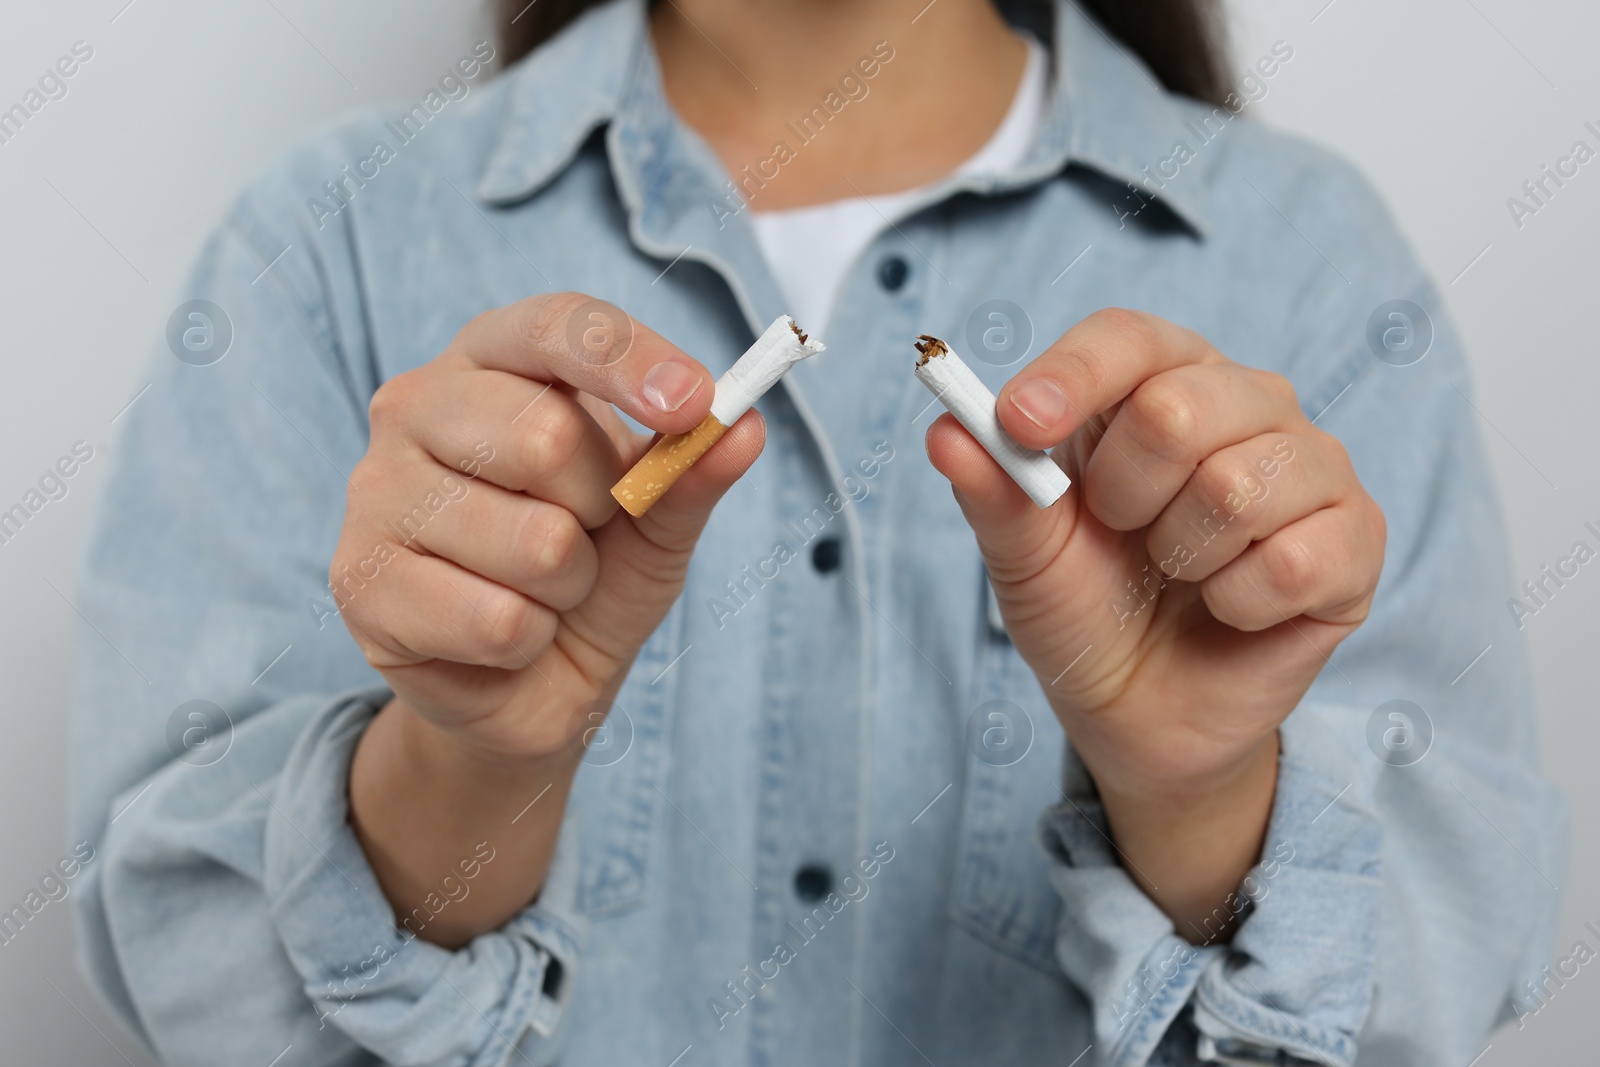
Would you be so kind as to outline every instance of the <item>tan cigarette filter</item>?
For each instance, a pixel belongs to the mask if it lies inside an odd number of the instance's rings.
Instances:
[[[667,490],[718,441],[728,428],[713,415],[709,415],[688,433],[662,436],[611,490],[612,495],[628,513],[637,518],[642,517]]]

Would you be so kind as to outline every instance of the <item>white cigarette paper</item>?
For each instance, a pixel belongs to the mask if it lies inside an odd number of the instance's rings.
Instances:
[[[825,345],[806,336],[788,315],[780,315],[717,382],[710,414],[725,426],[731,426],[796,363],[825,350]]]
[[[1067,491],[1072,482],[1064,471],[1047,453],[1022,447],[1004,431],[997,416],[996,398],[952,349],[944,341],[922,334],[917,348],[921,355],[915,367],[915,375],[944,405],[1041,509],[1051,506]]]

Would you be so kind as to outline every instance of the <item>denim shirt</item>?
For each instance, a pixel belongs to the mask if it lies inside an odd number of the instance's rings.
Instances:
[[[613,0],[492,81],[469,60],[425,100],[348,119],[310,135],[264,170],[204,249],[177,314],[127,422],[82,579],[83,636],[76,696],[75,835],[99,845],[78,897],[86,965],[104,995],[171,1065],[284,1064],[634,1065],[861,1064],[1467,1063],[1491,1025],[1532,1003],[1561,878],[1562,805],[1537,771],[1528,670],[1504,596],[1511,584],[1461,351],[1433,290],[1376,195],[1345,163],[1234,113],[1163,93],[1144,66],[1067,0],[1054,9],[1052,101],[1034,145],[1013,171],[947,180],[886,225],[849,269],[822,355],[799,366],[761,404],[769,430],[764,454],[712,515],[681,598],[643,650],[578,772],[549,877],[534,905],[455,952],[413,935],[470,890],[510,827],[487,826],[400,926],[346,820],[351,751],[387,692],[342,625],[326,580],[351,470],[368,447],[367,403],[382,381],[433,359],[472,316],[538,291],[577,290],[614,302],[720,374],[785,305],[726,173],[665,102],[640,0]],[[935,409],[911,372],[917,333],[947,336],[993,389],[1087,313],[1108,305],[1138,307],[1199,331],[1231,359],[1288,376],[1306,412],[1342,441],[1389,522],[1387,559],[1370,619],[1343,644],[1281,729],[1280,777],[1260,864],[1204,931],[1178,931],[1120,867],[1095,790],[995,610],[972,535],[920,442]],[[885,49],[915,63],[916,26]],[[491,447],[511,447],[511,426],[485,428]],[[1235,912],[1231,943],[1210,938]]]

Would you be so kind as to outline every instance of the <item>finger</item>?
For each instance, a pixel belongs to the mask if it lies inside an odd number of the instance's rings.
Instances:
[[[576,399],[561,386],[535,382],[500,371],[402,375],[384,384],[371,408],[374,439],[398,434],[412,441],[441,464],[475,474],[503,488],[536,496],[575,513],[585,528],[595,528],[618,509],[608,490],[625,468],[612,439]]]
[[[1315,439],[1271,432],[1215,453],[1202,462],[1177,496],[1150,527],[1146,547],[1168,577],[1200,582],[1223,568],[1254,544],[1287,526],[1343,499],[1357,481],[1342,456],[1327,455]]]
[[[565,649],[591,677],[603,676],[639,648],[679,595],[696,544],[717,502],[759,455],[765,440],[764,420],[753,409],[740,418],[643,517],[637,519],[621,511],[593,536],[599,556],[599,574],[585,602],[562,617],[566,628],[586,646]]]
[[[527,667],[550,641],[557,623],[553,610],[445,559],[383,545],[380,550],[358,560],[336,557],[329,577],[340,613],[369,662],[378,670],[441,659],[456,663],[516,670]]]
[[[627,471],[647,451],[652,442],[652,435],[640,435],[623,422],[614,406],[599,398],[579,391],[574,398],[607,435],[622,460],[622,468]]]
[[[505,371],[542,382],[563,382],[614,404],[645,425],[664,433],[686,432],[706,417],[714,395],[714,380],[704,367],[659,335],[614,306],[575,292],[531,297],[480,316],[461,331],[458,340],[460,354],[483,368]]]
[[[753,409],[728,430],[643,517],[635,520],[635,524],[650,542],[669,551],[684,552],[691,551],[715,506],[726,492],[749,468],[759,456],[765,444],[765,420]]]
[[[1085,505],[1103,522],[1117,530],[1135,530],[1150,524],[1190,479],[1202,461],[1223,449],[1271,431],[1291,431],[1304,422],[1293,388],[1281,376],[1226,362],[1212,365],[1190,365],[1157,374],[1136,387],[1119,406],[1103,437],[1097,442],[1086,470],[1083,489]]]
[[[566,508],[480,481],[421,526],[390,531],[405,538],[406,547],[420,547],[560,612],[581,603],[594,582],[598,564],[594,545],[575,515]]]
[[[1024,446],[1048,450],[1065,439],[1092,416],[1113,406],[1151,376],[1185,365],[1224,361],[1200,335],[1152,315],[1123,309],[1105,309],[1082,320],[1008,382],[1000,391],[996,411],[1005,429]]]
[[[1374,539],[1371,518],[1353,503],[1319,510],[1256,543],[1231,563],[1200,584],[1207,607],[1217,619],[1237,629],[1254,632],[1305,616],[1318,621],[1355,626],[1367,616],[1382,559],[1381,536]]]
[[[931,462],[950,481],[962,513],[973,530],[992,577],[998,582],[1023,582],[1048,566],[1067,541],[1076,504],[1071,499],[1076,490],[1068,489],[1068,501],[1041,510],[992,457],[951,414],[941,414],[929,428],[924,442]]]

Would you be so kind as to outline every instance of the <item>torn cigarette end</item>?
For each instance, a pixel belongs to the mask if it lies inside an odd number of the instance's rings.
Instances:
[[[914,345],[920,354],[915,367],[916,376],[1041,509],[1051,506],[1071,487],[1070,478],[1046,452],[1024,448],[1004,431],[997,415],[996,398],[953,349],[940,339],[923,334]]]
[[[662,437],[611,490],[615,499],[634,517],[641,517],[744,413],[796,363],[826,349],[822,342],[809,339],[790,316],[783,315],[774,320],[741,357],[718,379],[710,414],[690,432]]]
[[[727,432],[727,427],[713,415],[708,415],[695,428],[686,433],[661,437],[653,446],[611,490],[613,496],[629,514],[641,518],[665,492]]]
[[[921,355],[916,365],[921,366],[927,363],[929,359],[944,355],[949,350],[943,341],[930,335],[922,334],[913,345]]]

